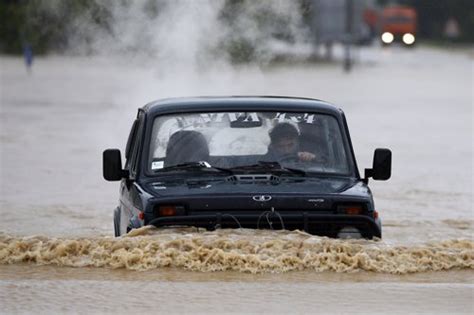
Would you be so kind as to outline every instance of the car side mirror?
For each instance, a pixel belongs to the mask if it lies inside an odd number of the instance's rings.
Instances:
[[[373,164],[372,169],[365,169],[365,176],[364,180],[367,182],[369,177],[371,177],[375,180],[388,180],[391,176],[391,168],[392,154],[390,150],[382,148],[377,148],[374,153]]]
[[[121,154],[119,149],[108,149],[103,152],[103,177],[108,181],[118,181],[123,178],[128,176],[128,172],[122,169]]]

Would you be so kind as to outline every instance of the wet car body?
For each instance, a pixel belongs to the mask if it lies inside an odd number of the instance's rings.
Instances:
[[[125,152],[126,163],[122,169],[120,150],[114,149],[104,150],[104,177],[108,180],[120,180],[120,202],[114,213],[115,236],[119,236],[133,229],[148,225],[160,227],[177,226],[193,226],[212,230],[218,228],[245,228],[302,230],[312,234],[334,237],[362,237],[366,238],[381,237],[381,221],[375,208],[372,194],[368,186],[368,177],[384,180],[390,178],[391,154],[388,149],[376,149],[373,169],[366,169],[364,179],[359,174],[344,113],[340,109],[321,101],[310,98],[268,97],[207,97],[167,99],[150,103],[140,109],[132,128]],[[240,166],[231,168],[212,167],[220,163],[221,157],[211,155],[207,161],[195,162],[206,164],[201,168],[199,164],[176,168],[163,168],[163,160],[150,160],[154,123],[157,118],[169,115],[216,112],[220,111],[244,113],[256,112],[260,115],[268,111],[313,114],[330,116],[341,130],[340,146],[345,148],[348,170],[345,175],[313,172],[302,172],[276,164],[260,162],[261,155],[235,156]],[[160,165],[158,170],[150,169],[150,163]]]

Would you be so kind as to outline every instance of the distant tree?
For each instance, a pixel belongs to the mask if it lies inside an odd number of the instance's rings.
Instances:
[[[0,0],[0,52],[7,53],[21,53],[22,47],[25,43],[30,44],[33,50],[37,53],[43,53],[54,50],[62,51],[70,46],[70,35],[74,30],[75,23],[83,18],[83,20],[97,25],[98,27],[108,29],[110,14],[106,6],[99,4],[105,1],[87,0],[76,0],[72,1],[52,0]]]
[[[26,4],[22,1],[2,0],[0,3],[0,51],[7,53],[21,53],[22,49],[22,35],[23,31],[22,26],[25,20],[25,10]]]

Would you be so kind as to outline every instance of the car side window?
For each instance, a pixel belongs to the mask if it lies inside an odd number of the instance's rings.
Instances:
[[[125,152],[125,156],[126,160],[125,167],[128,170],[131,162],[131,152],[134,145],[134,143],[138,127],[138,117],[133,123],[127,142]]]
[[[142,135],[144,126],[144,121],[145,121],[143,112],[139,112],[136,125],[136,129],[134,137],[131,145],[129,170],[132,177],[135,177],[138,168],[141,146]]]

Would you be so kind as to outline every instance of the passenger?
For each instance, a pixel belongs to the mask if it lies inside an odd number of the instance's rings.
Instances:
[[[315,155],[318,162],[322,162],[327,161],[328,157],[328,150],[327,143],[324,139],[324,132],[322,127],[320,124],[316,124],[300,123],[299,125],[300,135],[299,140],[300,150],[311,153]]]
[[[271,141],[267,153],[264,157],[266,161],[287,161],[291,160],[300,161],[311,161],[316,157],[312,153],[299,150],[299,134],[296,127],[289,123],[280,123],[270,130],[269,135]]]
[[[166,157],[164,162],[164,166],[178,165],[189,162],[209,161],[209,151],[208,144],[204,136],[200,132],[194,131],[188,131],[182,130],[174,133],[169,139],[166,151]]]

